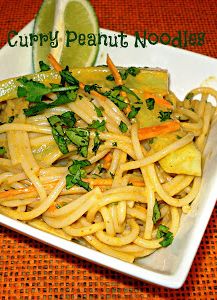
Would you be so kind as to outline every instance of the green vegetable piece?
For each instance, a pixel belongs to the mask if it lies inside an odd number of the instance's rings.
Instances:
[[[98,89],[102,88],[98,85],[96,84],[92,84],[94,85],[85,85],[84,90],[86,92],[90,94],[90,91],[93,90],[98,91]]]
[[[138,113],[140,109],[140,107],[131,106],[131,110],[129,114],[128,115],[129,120],[130,119],[135,118]]]
[[[126,124],[122,121],[121,120],[119,127],[120,131],[123,133],[127,132],[128,128]]]
[[[153,110],[154,109],[155,101],[153,98],[148,98],[147,100],[146,98],[146,103],[147,107],[149,110]]]
[[[67,129],[65,132],[70,141],[77,146],[78,150],[78,151],[83,157],[87,157],[88,152],[89,138],[89,131],[84,129],[78,128],[69,128],[71,129]]]
[[[14,121],[15,117],[16,116],[10,116],[8,119],[8,123],[12,123]]]
[[[164,236],[164,240],[160,242],[160,244],[162,247],[166,247],[170,245],[171,244],[172,244],[174,237],[172,233],[170,232],[169,232]]]
[[[79,85],[79,81],[73,76],[72,75],[70,71],[69,72],[69,68],[67,65],[66,68],[64,70],[60,71],[61,80],[61,84],[64,85],[66,84],[64,83],[68,83],[69,85],[76,86],[78,87]]]
[[[172,111],[167,111],[163,112],[165,111],[160,111],[159,114],[158,118],[159,118],[161,122],[163,122],[169,119],[171,119],[171,117]]]
[[[96,154],[99,148],[99,147],[102,143],[102,142],[99,137],[99,134],[96,130],[94,140],[94,148],[93,146],[92,151]]]
[[[89,125],[89,129],[90,128],[96,129],[102,132],[103,131],[105,131],[105,128],[106,122],[107,121],[103,120],[101,122],[98,120],[93,120],[93,122]]]
[[[40,102],[43,96],[51,92],[51,89],[43,84],[39,82],[31,80],[32,79],[28,80],[26,77],[22,77],[17,80],[19,82],[24,86],[18,86],[17,95],[19,97],[26,97],[26,100],[30,102]]]
[[[96,112],[98,117],[102,117],[103,115],[101,109],[99,108],[95,105],[94,104],[94,108]]]
[[[154,224],[156,224],[159,219],[161,218],[161,214],[158,203],[159,202],[155,201],[155,204],[153,208],[153,215],[152,219]]]
[[[6,152],[6,150],[4,146],[1,146],[0,149],[0,154],[1,156],[5,154]]]
[[[48,65],[42,61],[39,61],[40,72],[47,71],[51,69],[49,65]]]
[[[69,189],[75,185],[82,187],[88,191],[90,191],[91,190],[89,184],[81,180],[86,176],[85,170],[83,168],[90,165],[90,162],[87,160],[80,161],[76,160],[74,160],[72,164],[68,169],[70,173],[66,177],[66,189]]]
[[[106,76],[106,80],[110,81],[114,81],[114,77],[111,73],[110,75]]]
[[[194,93],[191,92],[187,94],[185,98],[185,99],[190,100],[192,100],[194,96]]]

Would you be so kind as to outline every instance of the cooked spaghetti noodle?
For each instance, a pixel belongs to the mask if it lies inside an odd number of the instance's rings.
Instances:
[[[24,221],[28,224],[66,239],[80,241],[106,254],[131,262],[140,257],[148,255],[157,249],[170,245],[178,230],[181,215],[190,211],[192,203],[198,194],[200,188],[202,172],[202,157],[207,138],[216,110],[207,100],[209,95],[217,99],[217,91],[210,88],[200,88],[192,90],[182,102],[171,92],[166,89],[162,92],[149,91],[149,85],[144,90],[140,75],[143,69],[131,68],[118,70],[108,56],[107,77],[95,83],[94,78],[88,78],[88,84],[73,77],[66,67],[65,71],[50,55],[53,66],[60,74],[62,81],[47,90],[45,85],[37,86],[37,82],[22,78],[18,93],[19,98],[3,101],[1,107],[0,144],[2,152],[0,160],[0,212],[13,218]],[[131,87],[127,85],[127,78],[136,84]]]

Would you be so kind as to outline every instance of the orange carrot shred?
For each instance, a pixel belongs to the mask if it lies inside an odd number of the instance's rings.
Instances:
[[[146,99],[151,98],[153,98],[157,104],[164,106],[170,109],[174,108],[173,107],[171,103],[166,100],[162,97],[160,97],[154,94],[145,92],[144,95]]]
[[[138,130],[138,134],[139,140],[144,140],[146,139],[155,137],[161,134],[163,134],[176,131],[179,129],[180,129],[180,123],[177,121],[170,121],[172,122],[168,122],[155,126],[141,128]]]
[[[63,69],[62,67],[57,61],[54,56],[50,53],[48,56],[48,59],[50,63],[57,72],[59,72]]]

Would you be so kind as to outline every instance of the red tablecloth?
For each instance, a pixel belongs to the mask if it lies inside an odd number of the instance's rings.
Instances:
[[[216,211],[214,211],[186,282],[180,290],[170,290],[166,288],[159,287],[136,280],[77,258],[47,246],[4,228],[0,227],[0,293],[1,299],[120,299],[133,297],[137,299],[195,299],[217,299],[217,288],[216,243],[217,239],[216,228]],[[204,32],[206,36],[204,46],[191,46],[186,49],[210,56],[217,57],[217,0],[168,1],[160,0],[151,1],[147,0],[124,1],[108,0],[91,0],[99,19],[100,26],[108,29],[125,32],[132,35],[137,30],[141,34],[145,30],[159,34],[165,31],[174,37],[178,30],[186,31],[193,33]],[[42,1],[14,0],[5,1],[0,0],[0,47],[6,43],[8,30],[19,30],[34,17]]]

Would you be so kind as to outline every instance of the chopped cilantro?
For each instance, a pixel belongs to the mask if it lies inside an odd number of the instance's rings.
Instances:
[[[194,96],[194,93],[191,92],[187,94],[185,98],[185,99],[190,100],[192,100]]]
[[[1,146],[0,149],[0,156],[4,155],[6,152],[6,150],[4,146]]]
[[[159,238],[163,237],[163,239],[160,243],[160,244],[162,247],[166,247],[170,245],[173,241],[174,237],[172,232],[170,232],[168,227],[164,225],[160,224],[158,228],[157,234],[157,238]]]
[[[148,98],[147,100],[146,98],[146,103],[148,110],[153,110],[154,108],[155,102],[154,98]]]
[[[52,128],[52,135],[60,150],[63,154],[67,154],[69,152],[68,148],[68,144],[72,143],[76,145],[81,155],[86,157],[87,153],[87,150],[89,142],[89,136],[88,134],[84,135],[82,131],[83,129],[75,128],[73,128],[75,124],[76,120],[74,113],[74,112],[70,111],[66,112],[61,115],[54,115],[48,118],[49,123]],[[70,130],[75,132],[74,136],[70,133],[68,134],[66,133]],[[82,133],[85,137],[85,143],[82,137]],[[89,131],[84,130],[86,132],[85,133]]]
[[[66,68],[64,70],[60,71],[61,80],[61,84],[64,85],[66,83],[72,86],[77,86],[78,88],[79,84],[79,81],[73,76],[69,70],[69,68],[67,65]]]
[[[113,147],[117,147],[117,142],[113,142],[112,145]]]
[[[65,130],[66,135],[71,142],[77,146],[78,152],[81,156],[86,157],[87,157],[88,151],[89,140],[89,136],[90,134],[88,130],[80,128],[71,128]]]
[[[158,118],[159,118],[161,122],[165,121],[169,119],[171,119],[171,117],[172,111],[167,111],[163,112],[165,111],[160,111],[159,114]]]
[[[119,127],[120,131],[123,133],[127,132],[128,128],[126,124],[122,121],[121,120]]]
[[[157,222],[161,217],[161,215],[158,203],[156,200],[153,208],[153,215],[152,219],[154,224],[158,223]]]
[[[41,112],[48,108],[49,108],[65,104],[71,102],[75,101],[77,95],[77,91],[79,87],[79,81],[71,75],[67,68],[60,72],[61,79],[61,83],[63,84],[67,83],[67,86],[56,84],[52,84],[51,87],[46,86],[42,83],[35,81],[31,79],[29,80],[25,77],[19,78],[17,81],[21,84],[17,90],[17,97],[26,97],[26,100],[30,102],[36,103],[36,105],[23,110],[25,114],[28,117],[36,115]],[[53,92],[57,92],[58,96],[56,100],[50,103],[43,102],[43,97],[49,93],[53,93]]]
[[[128,115],[129,120],[130,119],[135,118],[135,117],[138,113],[140,109],[140,107],[131,106],[131,110],[129,114]]]
[[[103,116],[102,112],[102,108],[98,108],[95,104],[94,107],[94,108],[97,114],[97,117],[102,117]]]
[[[90,91],[93,90],[98,91],[98,89],[102,88],[98,85],[96,84],[92,84],[94,85],[85,85],[84,87],[84,91],[90,94]]]
[[[92,123],[87,127],[90,128],[96,129],[100,131],[105,131],[105,128],[106,122],[107,121],[103,120],[101,122],[98,120],[93,120]]]
[[[106,76],[106,80],[110,81],[114,81],[114,77],[111,73],[110,75]]]
[[[129,68],[123,71],[124,72],[119,71],[120,75],[122,79],[122,80],[126,80],[129,74],[132,76],[134,76],[134,77],[140,73],[140,69],[136,67],[129,67]],[[111,73],[110,75],[106,76],[106,79],[109,81],[114,81],[114,77]]]
[[[91,189],[88,183],[83,181],[82,178],[86,177],[86,173],[84,169],[83,168],[90,165],[90,162],[87,160],[80,161],[78,160],[74,160],[72,164],[68,169],[70,174],[67,174],[66,179],[66,189],[70,189],[71,188],[75,185],[82,187],[88,191],[92,190]]]
[[[43,62],[44,61],[39,61],[40,72],[46,71],[50,70],[50,66]]]
[[[15,117],[16,116],[10,116],[8,119],[8,123],[12,123],[14,121]]]
[[[110,90],[110,91],[105,92],[103,95],[107,97],[121,110],[125,109],[127,107],[127,103],[123,101],[125,100],[124,99],[121,95],[120,97],[120,88],[119,90],[116,86],[115,88]]]
[[[140,69],[136,67],[129,67],[127,70],[130,75],[134,76],[134,77],[140,73]]]
[[[181,139],[182,137],[178,135],[176,137],[177,139]]]
[[[99,147],[102,143],[102,142],[99,137],[99,134],[96,130],[94,140],[94,148],[93,146],[92,151],[96,154]]]

